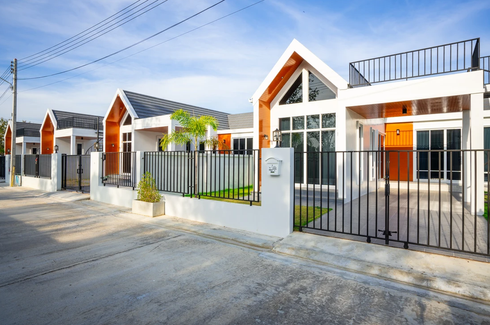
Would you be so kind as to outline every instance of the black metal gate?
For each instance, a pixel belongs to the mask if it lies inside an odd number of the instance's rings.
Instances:
[[[71,190],[83,192],[90,192],[90,155],[68,155],[62,154],[62,188],[66,190]]]
[[[490,150],[401,150],[393,151],[295,152],[295,196],[294,225],[296,230],[345,238],[363,238],[368,242],[411,248],[419,246],[490,256],[490,219],[487,209],[490,205],[490,185],[488,181]]]
[[[5,179],[5,156],[0,156],[0,179],[3,180]]]

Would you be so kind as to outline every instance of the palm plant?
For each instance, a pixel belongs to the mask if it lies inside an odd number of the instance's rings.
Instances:
[[[164,151],[170,143],[173,143],[181,145],[185,145],[190,142],[194,142],[194,194],[197,194],[197,171],[198,167],[197,150],[199,143],[205,143],[209,145],[213,145],[215,140],[212,138],[206,140],[206,133],[209,127],[216,131],[219,123],[213,116],[199,116],[201,117],[192,116],[187,112],[181,109],[179,109],[172,114],[170,118],[179,122],[182,128],[164,136],[161,140],[160,145]]]

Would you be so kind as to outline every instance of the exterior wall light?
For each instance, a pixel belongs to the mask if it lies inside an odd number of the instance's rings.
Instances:
[[[7,153],[10,154],[10,149],[11,148],[7,149]]]
[[[58,153],[59,147],[60,146],[56,145],[54,146],[55,152],[56,153]]]
[[[98,151],[99,151],[99,145],[98,140],[94,145],[95,150]]]
[[[402,114],[407,114],[407,106],[405,105],[403,105],[402,110]]]
[[[265,135],[263,136],[265,140],[268,140],[269,138],[267,134],[263,134]]]
[[[397,128],[396,133],[397,136],[400,135],[400,129],[398,129]]]
[[[278,129],[276,128],[275,132],[274,130],[273,133],[273,141],[277,142],[276,143],[276,148],[279,147],[280,143],[282,140],[282,132]]]
[[[114,148],[115,146],[114,142],[112,145],[111,143],[111,147]]]

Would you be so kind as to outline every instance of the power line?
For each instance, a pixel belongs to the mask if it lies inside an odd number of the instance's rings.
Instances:
[[[7,92],[9,89],[10,91],[10,85],[9,88],[8,86],[0,97],[0,101],[2,99]]]
[[[88,36],[80,38],[80,40],[77,39],[72,41],[61,47],[52,50],[44,54],[36,59],[33,58],[34,62],[26,63],[18,70],[24,70],[38,65],[51,60],[62,55],[67,53],[88,43],[124,25],[146,13],[167,2],[168,0],[159,3],[160,0],[155,0],[148,5],[135,12],[121,20],[113,24],[112,24],[93,35]],[[78,41],[70,46],[68,44],[73,42]],[[145,10],[134,17],[133,16],[143,10]],[[150,8],[146,9],[156,3],[157,4]],[[48,54],[54,51],[54,53]],[[94,32],[93,30],[90,34]],[[131,17],[131,19],[127,19]]]
[[[107,20],[124,11],[132,6],[137,3],[141,1],[142,0],[138,0],[133,3],[119,11],[105,19],[85,30],[65,40],[50,47],[46,49],[28,56],[20,59],[19,61],[27,59],[37,55],[45,52],[48,50],[52,49],[52,48],[62,44],[90,30],[99,25]],[[149,1],[147,0],[144,2]]]
[[[221,17],[199,26],[188,31],[171,38],[159,43],[144,49],[121,58],[114,61],[105,63],[104,65],[110,65],[118,62],[143,52],[151,49],[168,42],[193,32],[216,22],[238,13],[258,4],[266,0],[260,0],[256,2]],[[84,72],[64,79],[40,86],[27,89],[19,92],[26,92],[45,87],[65,81],[85,74],[96,69],[96,68],[89,70]]]
[[[0,106],[4,104],[12,95],[12,93],[10,93],[10,94],[4,101],[0,103]]]
[[[90,65],[108,58],[120,53],[129,49],[161,34],[195,17],[225,1],[226,0],[222,0],[190,16],[185,19],[178,22],[146,38],[122,49],[117,51],[98,59],[82,65],[63,71],[55,73],[49,75],[34,77],[22,78],[18,78],[18,80],[27,80],[40,79],[62,74],[79,69],[86,66]]]

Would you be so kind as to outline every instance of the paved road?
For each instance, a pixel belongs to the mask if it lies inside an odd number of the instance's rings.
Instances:
[[[146,223],[118,208],[89,201],[64,202],[42,195],[37,191],[0,187],[0,324],[290,324],[405,324],[426,323],[449,324],[490,324],[490,309],[489,305],[335,269],[301,260],[274,254],[269,251],[219,241]]]

